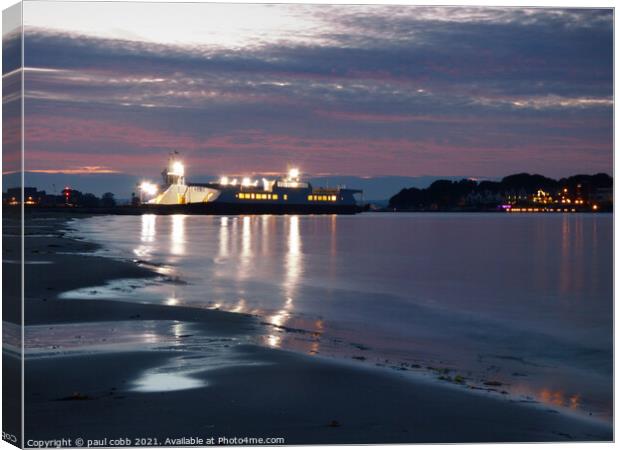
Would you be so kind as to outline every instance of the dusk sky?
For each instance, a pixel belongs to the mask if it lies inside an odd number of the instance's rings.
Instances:
[[[611,9],[503,9],[456,7],[99,3],[25,2],[26,170],[79,172],[116,172],[156,178],[170,150],[179,150],[189,165],[188,175],[284,172],[293,163],[310,175],[401,176],[458,176],[499,177],[522,171],[558,177],[579,173],[612,172],[613,54],[613,17]]]

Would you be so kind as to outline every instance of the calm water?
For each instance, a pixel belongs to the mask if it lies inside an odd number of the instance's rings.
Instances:
[[[522,401],[534,401],[610,418],[612,407],[612,215],[393,214],[364,214],[355,216],[189,216],[95,217],[72,222],[77,234],[105,245],[106,256],[137,259],[155,264],[167,279],[137,287],[135,282],[117,282],[105,287],[69,293],[67,297],[105,296],[132,300],[223,309],[261,315],[269,325],[263,344],[315,354],[354,358],[362,363],[381,365],[439,376],[461,376],[472,386],[495,389]]]

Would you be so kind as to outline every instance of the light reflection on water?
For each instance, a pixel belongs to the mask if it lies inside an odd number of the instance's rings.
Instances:
[[[170,238],[171,245],[170,250],[171,255],[176,255],[183,256],[185,253],[185,222],[186,216],[182,215],[171,215],[170,218],[172,222]]]
[[[138,289],[140,301],[214,308],[260,315],[268,325],[264,344],[308,353],[355,357],[369,363],[393,366],[445,368],[482,387],[489,381],[507,391],[547,403],[603,414],[611,410],[611,216],[563,215],[510,217],[503,215],[387,215],[368,214],[353,217],[333,216],[157,216],[98,218],[76,221],[75,226],[88,238],[103,243],[118,257],[133,252],[142,260],[169,268],[172,274],[186,281],[188,285],[149,284]]]
[[[303,261],[302,256],[301,241],[299,227],[299,217],[295,216],[291,216],[288,225],[288,243],[286,255],[286,262],[284,266],[286,275],[284,283],[285,289],[285,300],[281,309],[267,319],[267,322],[277,327],[281,327],[285,326],[291,314],[294,310],[294,300],[298,286],[298,280],[301,274]],[[272,347],[281,347],[281,336],[276,334],[270,334],[267,338],[268,345]]]

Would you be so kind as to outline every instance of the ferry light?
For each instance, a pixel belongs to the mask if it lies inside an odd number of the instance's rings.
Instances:
[[[288,173],[289,179],[296,179],[299,177],[300,173],[299,169],[297,168],[291,168]]]
[[[158,188],[155,184],[145,181],[146,182],[142,182],[140,186],[140,190],[145,194],[151,196],[153,196],[157,194]]]
[[[170,169],[171,169],[168,173],[168,175],[179,176],[181,177],[184,176],[184,166],[180,161],[176,161],[174,162],[173,162]]]
[[[229,182],[228,177],[225,176],[220,178],[220,185],[228,185]]]
[[[592,206],[592,209],[596,211],[598,208],[598,204],[597,206],[596,204]]]

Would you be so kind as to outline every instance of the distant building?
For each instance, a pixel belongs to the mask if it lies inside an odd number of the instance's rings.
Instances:
[[[503,192],[503,203],[512,204],[517,204],[527,202],[528,198],[528,192],[524,189],[510,189]]]
[[[21,200],[21,194],[22,196],[21,188],[8,188],[6,193],[3,193],[3,204],[13,205],[17,205],[20,204]]]
[[[24,187],[23,191],[24,199],[24,203],[27,205],[36,205],[45,204],[46,200],[52,196],[48,196],[45,191],[40,191],[33,187]],[[13,205],[17,205],[21,204],[22,194],[22,189],[18,186],[13,188],[8,188],[6,193],[3,193],[3,204]]]
[[[554,202],[554,200],[550,193],[546,192],[542,189],[538,189],[536,194],[532,197],[533,203],[544,204],[550,204]]]
[[[82,192],[78,191],[67,186],[62,191],[62,196],[65,205],[70,206],[76,206],[80,205],[82,197]]]

